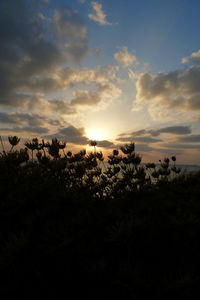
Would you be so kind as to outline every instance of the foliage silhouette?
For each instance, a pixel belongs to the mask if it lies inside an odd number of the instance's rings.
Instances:
[[[97,142],[91,141],[95,151],[87,153],[84,149],[75,154],[65,150],[66,144],[54,139],[50,142],[41,141],[37,138],[25,143],[25,149],[13,150],[19,141],[19,137],[8,137],[11,148],[7,153],[3,147],[0,158],[0,269],[3,276],[0,285],[0,295],[15,298],[18,294],[22,298],[34,299],[39,296],[44,297],[57,298],[63,293],[68,296],[71,291],[75,297],[80,290],[86,296],[106,296],[114,296],[131,297],[137,299],[178,299],[195,299],[199,298],[200,268],[199,244],[200,224],[200,173],[192,174],[184,174],[176,165],[176,157],[161,159],[158,167],[153,163],[141,164],[141,156],[135,152],[134,142],[114,150],[105,163],[103,153],[96,150]]]

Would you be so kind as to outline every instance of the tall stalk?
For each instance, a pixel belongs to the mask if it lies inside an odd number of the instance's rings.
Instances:
[[[3,143],[2,137],[0,136],[1,145],[2,145],[3,152],[5,152],[5,149]]]

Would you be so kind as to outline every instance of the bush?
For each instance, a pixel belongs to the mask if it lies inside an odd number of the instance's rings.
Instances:
[[[3,275],[0,287],[0,295],[16,297],[19,293],[22,298],[34,299],[39,296],[59,298],[59,292],[68,295],[71,291],[76,296],[80,290],[87,296],[99,295],[131,297],[138,299],[164,299],[175,298],[188,299],[195,296],[198,291],[200,274],[199,273],[200,261],[199,256],[200,212],[199,195],[200,172],[186,177],[176,165],[176,158],[164,158],[157,167],[154,163],[141,164],[141,156],[135,152],[134,144],[126,145],[119,150],[115,149],[105,163],[102,152],[96,151],[96,145],[93,140],[94,151],[90,153],[82,150],[75,154],[65,150],[67,145],[55,139],[48,143],[35,139],[25,143],[25,149],[13,150],[19,141],[19,137],[8,137],[11,147],[10,151],[1,151],[0,158],[0,269]]]

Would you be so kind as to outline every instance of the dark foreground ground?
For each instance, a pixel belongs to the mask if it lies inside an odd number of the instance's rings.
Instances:
[[[22,168],[17,164],[9,163],[1,160],[0,185],[0,270],[2,277],[0,284],[0,293],[1,299],[15,299],[18,295],[22,299],[58,299],[81,295],[94,298],[111,297],[119,297],[137,299],[199,299],[200,295],[200,173],[186,177],[182,176],[171,181],[161,180],[155,184],[145,184],[141,189],[129,188],[121,183],[112,187],[107,194],[101,194],[92,181],[83,184],[72,176],[67,179],[69,171],[61,172],[53,165],[48,172],[40,166],[33,163]]]

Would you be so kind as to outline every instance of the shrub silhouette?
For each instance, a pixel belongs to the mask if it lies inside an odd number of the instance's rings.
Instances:
[[[0,159],[0,269],[3,276],[0,286],[0,295],[14,298],[19,295],[23,298],[35,299],[38,295],[57,298],[63,293],[67,295],[71,292],[76,296],[80,290],[87,296],[100,295],[130,297],[137,299],[172,299],[194,299],[199,290],[200,266],[199,250],[200,216],[200,173],[192,174],[184,174],[176,165],[176,157],[165,158],[157,165],[153,163],[141,164],[142,157],[135,152],[134,142],[112,151],[106,163],[102,152],[96,150],[97,142],[92,140],[94,151],[87,153],[84,149],[74,154],[66,149],[66,144],[54,139],[50,143],[36,138],[25,143],[25,147],[19,150],[14,148],[19,142],[19,138],[10,136],[8,140],[11,146],[10,151],[1,150]]]

